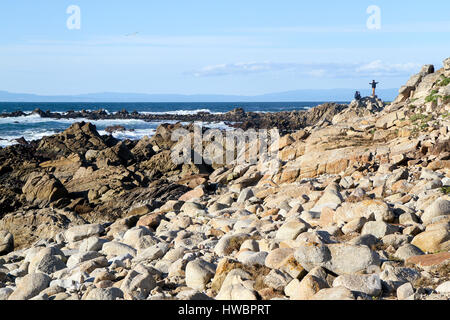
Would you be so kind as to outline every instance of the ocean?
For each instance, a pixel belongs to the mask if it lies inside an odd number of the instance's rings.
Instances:
[[[194,114],[200,112],[225,113],[236,108],[242,108],[247,112],[273,112],[303,110],[316,106],[325,102],[259,102],[231,103],[227,102],[221,103],[25,103],[0,102],[0,113],[14,112],[19,110],[25,112],[28,116],[4,118],[0,118],[0,147],[16,144],[18,139],[22,137],[29,141],[35,140],[64,131],[74,122],[89,121],[95,125],[100,134],[106,134],[105,128],[114,125],[123,125],[128,131],[114,133],[113,136],[119,139],[140,139],[145,136],[152,136],[160,123],[167,123],[171,121],[160,121],[148,122],[141,120],[99,120],[95,121],[84,119],[55,119],[43,118],[30,112],[38,108],[44,111],[60,112],[88,110],[92,111],[102,109],[108,112],[113,113],[125,109],[129,112],[150,113]],[[225,122],[206,123],[204,126],[222,128],[226,128]]]

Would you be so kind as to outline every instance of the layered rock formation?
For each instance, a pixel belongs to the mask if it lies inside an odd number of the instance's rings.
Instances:
[[[0,299],[90,300],[107,299],[244,299],[249,300],[274,299],[311,300],[343,299],[449,299],[450,228],[450,73],[448,58],[440,71],[427,64],[401,88],[397,99],[387,106],[377,98],[365,98],[347,105],[326,104],[305,112],[292,112],[256,117],[239,109],[230,113],[229,117],[239,123],[240,128],[279,128],[283,135],[271,148],[277,148],[279,170],[272,172],[263,169],[267,163],[191,164],[174,164],[169,153],[178,144],[170,139],[175,129],[185,129],[192,134],[193,126],[161,125],[153,137],[135,141],[119,141],[109,136],[100,136],[90,123],[77,123],[60,134],[27,144],[0,149]],[[246,145],[247,151],[252,147],[253,141]]]

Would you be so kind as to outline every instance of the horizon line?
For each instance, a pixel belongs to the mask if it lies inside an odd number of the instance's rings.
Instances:
[[[171,96],[231,96],[251,98],[252,97],[257,97],[267,95],[287,93],[299,91],[323,91],[346,90],[352,90],[356,91],[365,90],[372,90],[369,88],[328,88],[312,89],[308,88],[306,89],[295,89],[283,91],[276,91],[264,93],[256,94],[237,94],[229,93],[231,94],[221,93],[153,93],[131,92],[124,92],[104,91],[84,93],[70,94],[47,94],[37,93],[15,92],[10,91],[6,90],[0,90],[0,93],[5,93],[17,95],[30,95],[44,97],[74,97],[90,95],[114,94],[119,95],[135,95],[158,96],[164,95]],[[379,88],[378,91],[399,90],[398,88],[391,87],[393,88]]]

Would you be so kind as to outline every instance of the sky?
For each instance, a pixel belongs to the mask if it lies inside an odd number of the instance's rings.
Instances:
[[[433,64],[439,69],[444,59],[450,56],[450,0],[412,1],[348,0],[344,1],[256,0],[131,0],[127,1],[93,0],[2,0],[0,4],[0,90],[47,95],[60,95],[105,92],[121,92],[157,94],[218,94],[253,95],[301,89],[366,88],[372,79],[379,81],[379,88],[398,88],[425,64]],[[79,8],[79,16],[67,9],[72,6]],[[370,6],[376,6],[380,10],[367,12]],[[79,20],[80,29],[73,28]]]

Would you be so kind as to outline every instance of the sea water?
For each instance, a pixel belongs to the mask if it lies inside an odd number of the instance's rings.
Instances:
[[[63,113],[71,110],[76,111],[86,110],[93,111],[102,109],[109,113],[113,113],[124,109],[131,113],[135,111],[146,114],[177,114],[182,115],[195,114],[199,112],[208,112],[214,114],[226,113],[236,108],[242,108],[247,112],[273,112],[303,110],[319,105],[323,102],[269,102],[235,103],[122,103],[32,103],[0,102],[0,113],[19,111],[25,112],[27,116],[0,118],[0,147],[16,144],[18,139],[22,137],[29,141],[40,139],[45,136],[53,135],[65,130],[73,123],[83,121],[88,121],[95,125],[100,134],[106,134],[105,130],[108,126],[119,125],[123,126],[128,130],[121,132],[114,132],[113,137],[120,139],[140,139],[145,136],[152,136],[160,123],[170,123],[175,121],[155,121],[149,122],[141,120],[124,119],[104,120],[91,120],[79,118],[73,119],[58,119],[42,118],[36,114],[32,114],[32,111],[38,108],[44,111],[59,112]],[[218,128],[227,128],[224,122],[204,123],[203,126]]]

